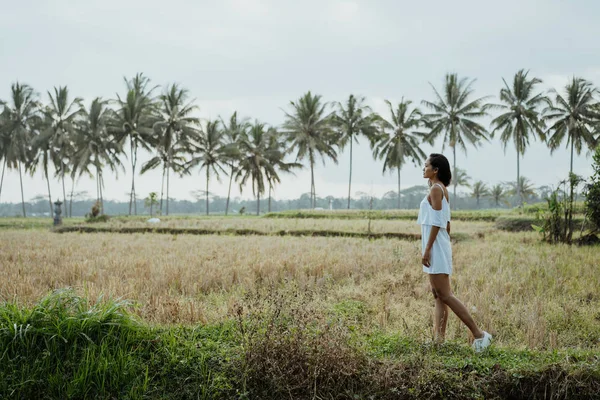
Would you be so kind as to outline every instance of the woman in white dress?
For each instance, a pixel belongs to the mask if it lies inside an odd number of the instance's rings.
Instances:
[[[450,276],[452,272],[452,253],[450,237],[450,209],[447,186],[451,183],[451,172],[449,163],[446,157],[441,154],[432,153],[426,161],[423,170],[423,177],[429,180],[430,192],[421,202],[417,223],[421,224],[422,246],[422,259],[423,271],[428,274],[435,301],[435,309],[434,328],[437,341],[444,341],[449,307],[471,331],[474,337],[473,348],[476,352],[481,352],[491,344],[492,336],[479,328],[462,302],[454,296],[450,287]]]

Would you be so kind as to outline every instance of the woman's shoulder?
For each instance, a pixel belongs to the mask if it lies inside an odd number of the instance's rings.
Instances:
[[[435,184],[430,187],[430,193],[431,195],[435,195],[436,197],[440,197],[444,195],[445,195],[445,189],[442,188],[442,185],[438,184]]]

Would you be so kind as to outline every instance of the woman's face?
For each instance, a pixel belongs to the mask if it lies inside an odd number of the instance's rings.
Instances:
[[[425,162],[423,170],[423,178],[430,179],[434,178],[437,172],[437,168],[435,172],[434,170],[430,163],[430,159],[428,158]]]

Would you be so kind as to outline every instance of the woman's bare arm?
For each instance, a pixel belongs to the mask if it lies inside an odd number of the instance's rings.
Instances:
[[[429,197],[431,204],[432,208],[437,211],[442,210],[442,198],[444,195],[442,189],[437,186],[435,186],[431,189]],[[440,227],[436,226],[432,226],[432,227],[426,247],[426,252],[429,252],[431,249],[439,231]]]

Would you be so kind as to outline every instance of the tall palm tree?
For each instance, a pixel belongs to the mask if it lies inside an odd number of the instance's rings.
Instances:
[[[456,149],[459,145],[466,154],[466,144],[468,143],[476,147],[483,140],[488,140],[486,129],[472,119],[487,116],[486,110],[489,106],[484,104],[488,97],[484,97],[471,100],[473,92],[472,86],[475,80],[470,81],[466,78],[459,79],[457,74],[446,74],[443,96],[431,85],[436,97],[435,102],[425,101],[421,102],[433,110],[433,113],[424,115],[431,130],[426,140],[431,143],[439,136],[443,134],[443,149],[447,145],[451,147],[453,152],[453,169],[456,169]],[[453,200],[456,200],[456,183],[454,183]]]
[[[420,142],[423,137],[423,134],[413,131],[422,124],[420,111],[416,107],[409,111],[412,101],[402,99],[395,111],[391,102],[385,100],[390,110],[391,120],[381,119],[382,129],[381,134],[376,137],[373,142],[373,154],[376,159],[384,160],[383,169],[383,173],[392,168],[396,168],[398,177],[398,208],[400,208],[401,198],[400,194],[401,188],[401,170],[405,163],[409,160],[415,165],[423,160],[427,158],[425,154],[420,147]]]
[[[209,215],[209,186],[211,169],[218,180],[221,172],[226,173],[222,165],[226,163],[227,146],[224,133],[220,128],[220,124],[219,120],[209,121],[208,120],[204,128],[197,133],[190,144],[192,156],[191,160],[186,165],[186,171],[190,171],[194,167],[199,166],[200,170],[205,169],[206,173],[206,215]]]
[[[113,118],[117,118],[114,112],[108,108],[108,102],[96,97],[91,103],[88,109],[84,108],[82,112],[82,117],[77,129],[75,144],[75,152],[73,168],[75,179],[85,174],[96,178],[96,186],[97,200],[100,205],[100,212],[104,214],[103,201],[103,189],[104,185],[103,170],[106,167],[117,174],[119,169],[124,170],[124,166],[119,157],[123,152],[122,146],[117,137],[110,133],[109,127],[113,124]]]
[[[565,98],[553,89],[551,93],[555,95],[555,103],[544,110],[546,120],[552,121],[548,131],[551,135],[547,141],[552,153],[561,145],[566,136],[566,145],[571,147],[570,172],[573,173],[573,163],[574,149],[579,155],[584,147],[592,150],[597,145],[598,141],[595,137],[594,127],[598,122],[599,113],[595,111],[592,106],[595,101],[594,96],[598,92],[591,83],[583,78],[574,77],[565,87]]]
[[[490,195],[490,192],[487,186],[484,182],[480,181],[477,181],[473,184],[471,196],[476,198],[477,207],[479,208],[480,204],[480,199],[481,197],[485,197]]]
[[[545,104],[551,106],[550,100],[542,93],[534,93],[535,86],[543,82],[539,78],[528,79],[528,71],[521,69],[514,76],[511,88],[503,78],[505,87],[500,90],[500,100],[505,104],[495,105],[495,107],[505,111],[491,122],[494,128],[491,134],[493,138],[497,130],[501,132],[500,140],[504,145],[504,151],[509,141],[514,143],[517,154],[517,182],[520,178],[520,156],[524,156],[527,147],[531,136],[537,135],[541,140],[545,140],[544,124],[539,111],[540,105]],[[522,207],[523,197],[518,187],[517,195]]]
[[[39,109],[39,104],[37,100],[37,95],[29,85],[17,83],[11,84],[11,96],[10,103],[6,105],[2,114],[2,147],[3,155],[6,165],[10,169],[18,169],[19,173],[22,202],[23,217],[26,217],[22,175],[23,165],[28,163],[32,153],[31,146],[32,141],[40,122]]]
[[[359,135],[363,135],[371,140],[377,134],[378,130],[377,124],[378,118],[368,106],[364,105],[365,98],[361,96],[357,97],[351,94],[348,99],[345,106],[341,103],[337,102],[337,112],[332,117],[332,124],[338,135],[338,147],[342,151],[349,142],[350,146],[350,164],[348,196],[347,208],[350,208],[351,193],[352,171],[353,142],[358,142]]]
[[[503,201],[507,193],[506,192],[505,187],[501,184],[497,184],[492,187],[490,191],[490,195],[494,201],[496,206],[498,207],[499,206],[501,201]]]
[[[117,94],[117,101],[118,108],[114,124],[111,128],[111,132],[116,135],[121,143],[128,139],[130,146],[130,159],[132,170],[132,182],[130,196],[129,215],[131,215],[133,205],[134,214],[137,214],[137,209],[135,185],[135,172],[137,164],[137,154],[140,147],[150,151],[150,143],[152,139],[153,131],[153,125],[156,120],[156,102],[151,93],[157,88],[155,87],[149,88],[150,80],[141,73],[138,73],[135,77],[130,80],[124,78],[127,90],[126,95],[123,99]]]
[[[240,136],[238,143],[240,154],[240,162],[236,172],[236,180],[239,184],[240,191],[242,191],[244,185],[250,180],[253,194],[257,199],[257,216],[260,212],[260,195],[265,193],[266,184],[273,182],[279,182],[279,177],[276,169],[270,160],[277,158],[272,154],[268,154],[273,150],[273,146],[269,146],[273,132],[268,130],[263,123],[256,121],[245,133]]]
[[[44,117],[38,138],[38,145],[40,145],[40,151],[44,153],[42,160],[44,171],[48,184],[49,198],[51,198],[50,191],[48,173],[48,162],[51,158],[58,176],[61,178],[63,191],[63,201],[67,202],[64,178],[65,174],[69,172],[71,163],[69,159],[73,153],[73,148],[72,144],[78,117],[82,111],[81,98],[70,99],[68,88],[65,86],[61,87],[54,87],[54,93],[47,92],[50,102],[43,110]]]
[[[311,170],[311,207],[314,208],[316,204],[316,192],[314,178],[314,165],[318,156],[321,156],[324,165],[326,156],[330,158],[337,164],[337,153],[334,147],[336,141],[335,134],[332,128],[331,115],[327,113],[328,103],[321,103],[321,95],[312,95],[309,90],[305,95],[295,102],[291,100],[292,113],[285,112],[285,121],[283,125],[283,131],[287,136],[291,151],[296,152],[296,161],[302,161],[308,158]]]
[[[182,153],[196,134],[199,123],[199,119],[191,115],[199,109],[194,105],[192,100],[188,102],[189,94],[188,90],[180,87],[176,84],[171,84],[159,98],[159,107],[157,111],[157,120],[153,125],[154,135],[148,140],[157,151],[157,155],[143,165],[141,170],[142,174],[161,165],[163,169],[163,181],[166,175],[166,215],[169,215],[169,203],[170,171],[183,172],[182,168],[184,160]],[[163,196],[162,184],[161,187],[160,209],[162,213]]]
[[[288,152],[285,149],[285,139],[274,127],[267,130],[268,144],[265,152],[265,156],[272,167],[264,170],[269,187],[268,212],[271,212],[271,194],[275,184],[280,182],[279,173],[283,172],[293,174],[293,170],[303,168],[302,163],[292,162],[290,163],[285,161],[285,157]],[[275,170],[275,174],[271,173]]]
[[[238,119],[237,112],[236,110],[231,116],[228,123],[225,123],[221,118],[221,123],[223,127],[223,131],[228,149],[226,156],[226,162],[230,168],[228,192],[226,203],[225,215],[228,215],[228,211],[230,200],[231,188],[235,173],[240,161],[240,155],[238,145],[238,141],[241,136],[247,133],[249,126],[247,119]]]

